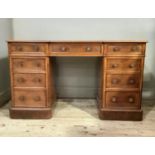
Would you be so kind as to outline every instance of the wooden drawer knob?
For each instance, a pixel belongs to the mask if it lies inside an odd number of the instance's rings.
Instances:
[[[26,97],[24,96],[19,96],[19,100],[21,101],[25,101],[26,99]]]
[[[34,99],[34,101],[38,102],[36,101],[41,101],[41,97],[40,96],[36,96],[32,99]]]
[[[135,82],[135,80],[134,79],[130,79],[129,82],[129,84],[134,84]]]
[[[38,83],[41,83],[41,79],[39,78],[35,78],[31,81]]]
[[[120,81],[118,79],[112,79],[112,84],[116,84]]]
[[[22,61],[17,64],[19,67],[23,67],[24,65],[24,63]]]
[[[23,48],[21,46],[17,46],[16,49],[18,51],[23,51]]]
[[[129,103],[133,103],[134,102],[134,98],[133,97],[129,97],[128,100]]]
[[[25,79],[23,78],[19,78],[16,80],[20,83],[24,83],[25,81]]]
[[[88,52],[92,50],[92,48],[90,47],[86,47],[86,51]]]
[[[129,65],[129,68],[134,68],[136,65],[133,63]]]
[[[113,68],[117,68],[118,66],[118,64],[112,64],[111,67]]]
[[[114,47],[113,49],[113,53],[114,52],[120,51],[120,48],[118,47]]]
[[[117,100],[117,99],[114,95],[111,99],[111,100],[114,104]]]
[[[40,50],[39,46],[35,45],[33,46],[33,50],[38,52]]]
[[[38,61],[35,65],[39,68],[40,66],[41,68],[41,65]]]
[[[65,47],[61,47],[61,51],[63,52],[67,51],[67,48]]]
[[[139,50],[140,49],[136,46],[132,46],[134,47],[131,47],[131,51],[134,52]]]

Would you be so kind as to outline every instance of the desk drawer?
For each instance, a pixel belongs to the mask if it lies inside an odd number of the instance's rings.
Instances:
[[[9,47],[10,47],[10,51],[14,53],[21,53],[19,54],[26,53],[45,53],[47,49],[47,44],[43,43],[11,43]]]
[[[45,90],[14,90],[14,106],[19,107],[23,107],[28,108],[33,107],[37,108],[38,107],[46,107],[46,95]]]
[[[106,92],[106,107],[111,108],[134,108],[138,107],[140,98],[140,96],[139,92],[120,92],[115,91],[113,92]]]
[[[14,87],[46,87],[46,79],[45,74],[31,74],[25,73],[27,74],[23,73],[25,74],[14,74],[13,80],[14,78]]]
[[[106,79],[106,87],[109,88],[124,88],[122,89],[129,88],[137,88],[137,90],[140,86],[140,75],[138,74],[107,74]]]
[[[121,56],[125,55],[123,56],[130,55],[144,55],[145,49],[145,48],[143,44],[133,43],[110,43],[112,44],[107,44],[107,49],[105,54],[108,55],[117,55],[115,56],[119,55]]]
[[[94,52],[101,53],[101,45],[103,44],[95,43],[51,43],[49,47],[49,51],[52,52],[59,52],[63,53],[70,52],[77,52],[82,53],[80,52],[90,53]]]
[[[119,71],[123,72],[130,71],[139,71],[143,68],[142,65],[142,59],[140,58],[135,59],[129,58],[107,58],[106,61],[106,69],[110,71]]]
[[[12,58],[12,62],[13,70],[14,72],[18,72],[20,73],[25,72],[29,73],[30,72],[45,72],[45,65],[46,59],[42,58]]]

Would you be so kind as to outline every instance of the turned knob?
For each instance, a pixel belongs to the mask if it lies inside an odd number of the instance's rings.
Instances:
[[[41,82],[41,79],[39,78],[34,78],[33,81],[39,83]]]
[[[112,84],[116,84],[120,81],[118,79],[112,79]]]
[[[41,99],[41,97],[40,96],[36,96],[32,99],[34,99],[34,101],[40,101]]]
[[[91,51],[92,50],[91,47],[86,47],[86,51]]]
[[[113,50],[113,52],[116,52],[120,50],[120,48],[118,47],[114,47]]]
[[[67,49],[66,47],[61,47],[61,51],[65,52]]]
[[[134,79],[130,79],[129,82],[129,84],[134,84],[135,82],[135,80]]]
[[[129,97],[128,100],[129,103],[133,103],[134,102],[134,98],[133,97]]]
[[[24,101],[25,101],[26,97],[25,99],[25,96],[21,96],[20,95],[19,100]]]
[[[24,83],[25,81],[25,79],[23,78],[19,78],[16,80],[20,83]]]
[[[135,64],[133,63],[129,65],[130,68],[134,68],[135,66]]]
[[[138,47],[136,46],[135,46],[131,48],[131,51],[135,52],[133,51],[138,51]]]
[[[19,62],[18,65],[18,66],[23,67],[24,65],[24,63],[23,62]]]
[[[41,65],[38,61],[36,64],[37,67],[41,67]]]
[[[114,104],[117,100],[117,99],[114,95],[111,99],[111,100]]]
[[[118,64],[112,64],[111,67],[113,68],[117,68],[118,66]]]
[[[34,51],[39,51],[40,50],[39,46],[35,45],[33,47]]]
[[[22,51],[24,49],[20,46],[18,46],[16,47],[17,51]]]

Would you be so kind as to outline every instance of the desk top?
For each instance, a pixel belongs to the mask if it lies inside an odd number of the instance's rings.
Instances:
[[[147,40],[9,40],[6,42],[10,43],[8,42],[43,42],[50,43],[54,42],[54,43],[58,42],[62,42],[75,43],[93,42],[103,43],[106,42],[104,43],[113,42],[124,42],[129,43],[127,42],[131,43],[129,42],[133,43],[131,42],[135,43],[133,42],[138,43],[147,43]]]

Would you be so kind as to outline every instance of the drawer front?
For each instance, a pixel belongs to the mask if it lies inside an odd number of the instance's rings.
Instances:
[[[127,43],[110,43],[112,44],[108,44],[107,47],[106,54],[109,55],[121,55],[119,56],[126,55],[144,55],[145,49],[143,44]]]
[[[34,53],[38,52],[36,53],[42,52],[40,53],[44,52],[42,53],[46,52],[47,46],[47,44],[43,43],[11,43],[10,46],[10,50],[11,52],[24,53],[30,53],[30,52]]]
[[[46,107],[46,95],[44,90],[14,90],[14,106],[19,107],[24,107],[28,108],[33,107]]]
[[[31,74],[25,73],[27,74],[14,74],[14,78],[13,76],[14,82],[14,87],[46,87],[46,85],[45,78],[46,80],[45,74]]]
[[[68,52],[80,52],[78,53],[83,52],[81,53],[85,52],[86,53],[97,52],[101,53],[101,45],[103,44],[93,43],[86,43],[84,44],[80,43],[82,44],[78,43],[52,43],[51,45],[50,43],[49,50],[51,52],[65,52],[63,53]]]
[[[140,86],[140,80],[141,82],[140,75],[138,74],[126,74],[128,75],[122,74],[107,74],[106,81],[106,87],[109,88],[139,88]]]
[[[41,72],[43,71],[44,73],[45,69],[45,59],[41,58],[35,59],[37,58],[33,59],[35,58],[32,59],[28,58],[13,58],[12,61],[13,68],[14,72],[27,72],[29,73],[31,71]]]
[[[114,91],[116,92],[106,92],[106,107],[111,108],[120,108],[118,107],[127,108],[134,108],[139,106],[140,96],[138,92],[118,92]]]
[[[129,59],[131,58],[125,59],[121,58],[119,59],[107,58],[106,61],[107,59],[107,64],[106,68],[107,70],[116,71],[140,71],[141,69],[141,63],[142,63],[141,59]]]

